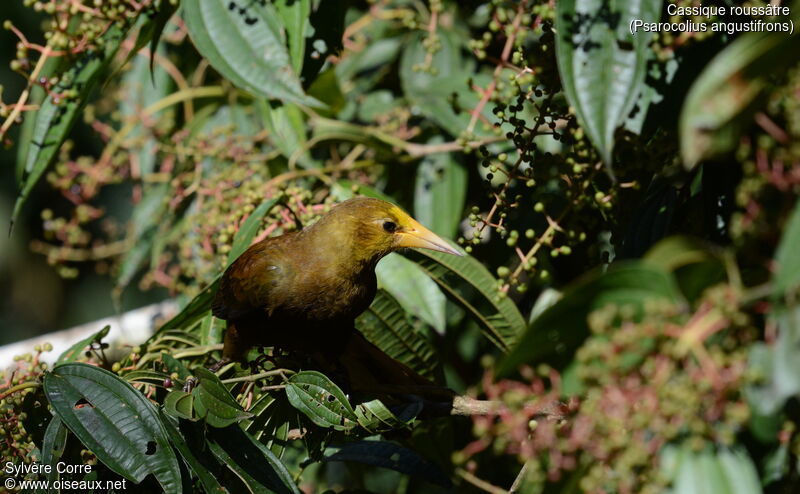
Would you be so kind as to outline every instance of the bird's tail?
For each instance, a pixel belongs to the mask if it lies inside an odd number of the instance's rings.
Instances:
[[[442,389],[404,364],[392,358],[366,339],[358,330],[352,332],[339,359],[340,364],[344,367],[348,375],[353,391],[370,392],[387,392],[416,394],[423,393],[427,390]]]

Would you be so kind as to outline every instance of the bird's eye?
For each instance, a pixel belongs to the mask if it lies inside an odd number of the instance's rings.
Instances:
[[[385,221],[383,224],[383,229],[387,232],[392,233],[396,231],[397,227],[396,223],[395,223],[391,221]]]

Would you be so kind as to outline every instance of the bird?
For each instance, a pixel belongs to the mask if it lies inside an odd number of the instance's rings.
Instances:
[[[313,224],[298,231],[264,239],[252,245],[228,266],[222,277],[212,303],[212,315],[227,322],[220,365],[232,361],[242,361],[247,350],[253,347],[275,347],[307,356],[320,369],[334,374],[349,387],[366,389],[383,386],[427,386],[430,382],[380,350],[355,329],[355,319],[370,306],[377,292],[376,265],[386,255],[404,248],[422,248],[459,256],[463,255],[399,207],[384,200],[367,197],[355,197],[340,203]]]

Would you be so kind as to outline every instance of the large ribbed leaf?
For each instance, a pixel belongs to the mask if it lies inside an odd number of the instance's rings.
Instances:
[[[355,327],[371,342],[392,358],[405,364],[421,375],[433,379],[437,365],[434,348],[429,340],[409,323],[402,307],[392,296],[383,290],[379,290],[374,301],[366,311],[357,318]]]
[[[501,296],[497,288],[497,281],[485,267],[476,259],[468,255],[460,257],[428,250],[420,249],[406,252],[405,255],[416,262],[440,286],[447,297],[466,311],[479,325],[484,334],[502,350],[507,350],[517,339],[526,327],[525,319],[511,300]]]
[[[291,405],[284,394],[271,394],[263,393],[248,411],[253,414],[253,419],[242,422],[244,430],[263,443],[275,454],[280,457],[283,453],[287,445],[288,432],[298,413]]]
[[[406,311],[418,317],[442,334],[445,329],[445,308],[446,300],[444,295],[434,281],[430,279],[418,265],[399,255],[390,254],[379,262],[375,270],[379,287],[389,292]]]
[[[333,428],[337,430],[344,430],[351,429],[357,425],[357,418],[354,411],[347,398],[340,388],[324,375],[316,371],[304,371],[293,375],[286,384],[286,394],[291,404],[303,413],[315,423],[321,427]]]
[[[419,412],[422,410],[423,406],[422,402],[413,402],[408,404],[397,410],[390,410],[384,403],[377,399],[359,404],[355,409],[355,413],[358,418],[359,425],[371,433],[376,433],[396,429],[409,428]]]
[[[630,30],[630,23],[635,20],[651,23],[659,19],[661,11],[661,0],[559,0],[556,4],[556,52],[559,71],[567,99],[577,114],[579,121],[606,164],[610,168],[615,131],[623,122],[635,103],[644,85],[647,62],[652,52],[649,45],[652,34],[642,30],[633,35]]]
[[[458,231],[458,226],[462,218],[467,187],[467,171],[453,157],[453,153],[441,153],[427,157],[421,162],[417,169],[414,200],[414,214],[416,219],[436,233],[447,238],[454,238]],[[437,144],[442,139],[438,139],[430,144]]]
[[[222,429],[213,429],[208,436],[208,444],[213,454],[242,480],[251,492],[256,493],[264,492],[269,493],[276,492],[280,494],[301,494],[285,465],[266,447],[236,425]]]
[[[51,483],[59,478],[59,473],[57,465],[66,447],[67,435],[68,431],[58,416],[54,416],[49,423],[42,442],[41,451],[41,465],[49,465],[52,467],[50,471],[45,473],[44,479]],[[38,494],[48,492],[44,489],[38,489],[34,492]]]
[[[305,95],[298,76],[292,68],[289,54],[286,47],[279,16],[270,2],[260,2],[217,0],[183,0],[182,5],[182,14],[193,42],[199,51],[217,71],[239,87],[265,97],[307,104],[319,104],[314,99]]]
[[[91,451],[110,469],[129,480],[138,483],[152,473],[166,492],[181,492],[181,477],[177,459],[169,443],[166,431],[153,404],[129,384],[112,373],[91,365],[79,363],[67,363],[56,367],[44,376],[44,391],[56,415],[80,440]]]
[[[199,480],[207,494],[222,493],[226,493],[230,491],[221,486],[217,479],[209,470],[205,464],[209,463],[209,455],[202,455],[203,451],[190,447],[186,440],[181,433],[177,426],[161,411],[160,415],[168,435],[171,443],[180,454],[182,458]]]
[[[389,469],[421,478],[429,482],[446,487],[450,487],[451,483],[448,477],[438,466],[423,458],[414,451],[394,443],[383,441],[356,441],[345,444],[335,453],[324,458],[324,461],[334,461],[355,462]]]
[[[279,14],[287,35],[291,62],[295,72],[299,75],[302,71],[306,45],[306,36],[313,31],[309,22],[309,17],[311,13],[311,0],[277,0],[273,3]]]
[[[112,26],[103,36],[105,42],[103,50],[90,50],[81,55],[81,58],[68,69],[65,74],[60,74],[60,81],[42,103],[39,109],[27,118],[35,118],[25,161],[25,165],[20,182],[21,186],[12,212],[11,225],[15,221],[32,190],[55,159],[58,151],[87,101],[99,78],[119,47],[124,34],[117,26]],[[53,100],[55,96],[71,89],[79,91],[75,98]]]
[[[250,413],[244,411],[228,390],[215,374],[201,366],[194,371],[199,380],[198,385],[193,389],[191,394],[194,398],[193,403],[194,410],[198,416],[202,418],[212,427],[223,428],[252,416]]]

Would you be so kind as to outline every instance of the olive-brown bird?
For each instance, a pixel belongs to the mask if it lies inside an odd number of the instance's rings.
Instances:
[[[265,239],[253,245],[232,263],[224,273],[212,306],[213,315],[227,321],[222,361],[241,360],[246,350],[253,346],[273,346],[307,355],[323,370],[343,369],[355,389],[360,381],[367,383],[363,386],[430,384],[403,364],[393,360],[365,339],[354,327],[355,318],[369,307],[375,296],[377,288],[375,268],[379,260],[390,253],[404,247],[423,248],[457,255],[461,254],[398,207],[385,201],[371,198],[353,198],[336,206],[314,224],[300,231]]]

